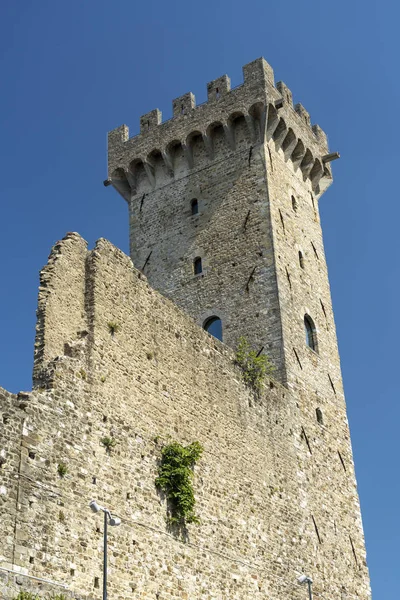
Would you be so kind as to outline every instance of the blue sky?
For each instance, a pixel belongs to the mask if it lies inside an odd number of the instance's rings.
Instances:
[[[126,205],[116,192],[101,185],[106,176],[106,132],[123,123],[129,124],[131,135],[138,131],[139,116],[158,106],[170,118],[172,99],[189,91],[195,92],[198,104],[206,99],[206,83],[227,72],[234,86],[242,81],[241,66],[262,55],[274,66],[276,80],[283,80],[329,137],[331,151],[340,151],[342,158],[333,165],[335,183],[321,200],[321,211],[367,545],[374,600],[398,600],[399,538],[398,424],[400,417],[398,382],[399,339],[398,296],[400,291],[398,222],[400,215],[397,187],[400,94],[398,28],[400,9],[396,2],[363,0],[250,2],[204,0],[200,3],[81,0],[36,2],[3,0],[0,9],[0,58],[2,91],[0,95],[1,163],[1,335],[0,385],[12,391],[30,389],[38,276],[52,245],[68,231],[78,231],[92,245],[97,238],[104,236],[128,253],[128,222]]]

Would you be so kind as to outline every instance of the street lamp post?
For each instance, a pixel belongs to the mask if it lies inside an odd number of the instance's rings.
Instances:
[[[308,590],[309,600],[312,600],[312,586],[313,580],[309,577],[304,575],[300,575],[302,576],[298,577],[298,582],[301,584],[305,584],[306,582],[308,586]]]
[[[107,600],[107,543],[108,525],[113,526],[118,526],[121,524],[121,520],[117,517],[113,517],[108,509],[97,504],[95,500],[92,500],[89,505],[91,510],[96,513],[102,511],[104,514],[104,521],[103,544],[103,600]]]

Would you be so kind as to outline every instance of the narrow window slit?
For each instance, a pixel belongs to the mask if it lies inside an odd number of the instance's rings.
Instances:
[[[298,253],[298,258],[300,267],[303,269],[305,268],[303,253],[300,250]]]
[[[317,212],[314,200],[314,197],[312,193],[310,192],[312,203],[313,209],[314,211],[315,221],[318,221]]]
[[[271,167],[271,171],[272,173],[274,169],[273,168],[272,156],[270,148],[268,147],[269,158],[270,160]]]
[[[248,293],[249,291],[249,286],[250,282],[253,278],[256,268],[256,266],[255,266],[252,271],[247,281],[246,286],[245,288]]]
[[[358,562],[357,557],[354,546],[353,541],[350,535],[349,534],[349,539],[351,544],[352,550],[356,565],[358,566]]]
[[[191,201],[191,214],[193,215],[197,215],[199,211],[198,206],[198,200],[195,198],[194,197]]]
[[[330,384],[335,395],[336,395],[336,392],[335,387],[329,373],[328,372],[328,376],[330,383]]]
[[[202,273],[202,261],[201,257],[196,257],[194,260],[193,264],[194,274],[197,275]]]
[[[146,259],[141,270],[143,272],[149,261],[152,254],[152,250],[151,250]]]
[[[311,244],[315,255],[318,260],[319,260],[319,256],[315,246],[313,242],[311,240]]]
[[[319,543],[321,544],[322,542],[318,529],[315,519],[313,515],[311,515],[314,526]]]
[[[303,435],[307,445],[309,451],[312,456],[312,452],[310,444],[308,438],[306,434],[303,425],[302,427],[302,435]]]
[[[99,577],[95,577],[94,580],[94,588],[99,588]]]
[[[250,216],[251,211],[249,210],[247,214],[244,222],[244,226],[243,227],[244,231],[246,231],[247,223]]]
[[[293,346],[293,350],[298,363],[300,367],[300,369],[302,369],[302,365],[299,358],[298,354],[295,348]]]
[[[251,163],[253,149],[253,146],[250,146],[248,158],[248,166],[250,169]]]
[[[315,325],[313,321],[310,316],[306,314],[304,317],[304,323],[306,342],[307,346],[313,350],[314,352],[318,353],[318,345],[316,329]]]
[[[288,281],[290,290],[292,290],[292,287],[290,275],[288,269],[285,267],[287,279]]]
[[[283,216],[281,211],[279,208],[279,213],[282,226],[284,232],[285,234],[285,226]]]
[[[345,472],[347,471],[343,458],[339,450],[338,451],[338,455],[340,459],[342,466]]]
[[[298,205],[298,204],[296,199],[292,194],[291,199],[292,203],[292,207],[295,213],[296,211],[297,213]]]
[[[320,408],[316,408],[316,414],[317,422],[322,425],[324,424],[323,421],[323,416],[322,412]]]

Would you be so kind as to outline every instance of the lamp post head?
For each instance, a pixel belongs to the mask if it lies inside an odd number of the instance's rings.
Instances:
[[[102,510],[102,507],[101,507],[97,504],[95,500],[92,500],[89,504],[90,509],[95,513],[100,512],[98,511]]]
[[[305,575],[300,575],[297,580],[299,584],[309,583],[312,584],[313,582],[311,578]]]
[[[89,504],[90,509],[95,513],[102,511],[107,515],[108,520],[108,524],[111,526],[119,526],[121,523],[121,519],[117,517],[113,517],[108,509],[101,506],[97,504],[96,500],[92,500]]]

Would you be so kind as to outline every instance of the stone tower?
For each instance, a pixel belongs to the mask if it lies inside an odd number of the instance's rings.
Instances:
[[[322,560],[327,567],[335,562],[338,581],[353,560],[364,573],[362,587],[368,587],[363,536],[330,291],[318,207],[319,198],[332,182],[330,162],[340,155],[329,152],[326,134],[318,125],[311,125],[310,115],[301,104],[293,105],[292,93],[283,82],[274,84],[273,69],[261,58],[243,67],[244,83],[232,89],[226,75],[207,84],[208,101],[196,107],[194,95],[190,93],[173,100],[173,117],[162,124],[160,111],[156,109],[141,117],[139,135],[129,139],[128,128],[123,125],[109,133],[109,170],[106,185],[111,184],[127,200],[129,208],[131,257],[135,265],[145,273],[151,285],[170,298],[204,328],[215,316],[222,320],[222,341],[234,349],[240,336],[245,336],[256,351],[263,349],[275,365],[277,378],[296,395],[297,418],[302,422],[301,437],[311,456],[316,443],[318,459],[307,467],[307,475],[299,489],[301,507],[310,509],[317,539],[321,545],[320,525],[333,513],[337,516],[329,524],[331,549]],[[351,504],[351,519],[358,531],[346,534],[345,548],[337,549],[337,524]],[[328,463],[333,465],[328,484],[323,470]],[[339,566],[337,557],[344,552],[344,562]],[[327,423],[332,437],[325,434]]]
[[[291,94],[284,84],[273,85],[272,70],[262,58],[244,67],[244,84],[230,91],[227,76],[208,84],[209,101],[195,108],[191,93],[174,101],[174,118],[162,124],[159,110],[141,118],[141,134],[129,140],[126,126],[110,133],[108,180],[129,202],[132,260],[103,238],[90,251],[81,236],[72,232],[56,243],[40,276],[33,390],[14,395],[0,388],[0,532],[0,598],[13,600],[20,590],[44,593],[42,583],[69,598],[101,599],[102,539],[101,518],[89,512],[89,500],[95,499],[122,519],[122,526],[109,531],[109,598],[161,600],[304,600],[308,590],[297,581],[301,574],[312,577],[315,599],[370,600],[368,569],[318,210],[318,199],[331,180],[326,138],[301,105],[292,106]],[[187,523],[176,531],[168,521],[168,503],[156,485],[162,450],[171,439],[185,445],[197,441],[205,448],[193,479],[199,525]],[[266,381],[258,395],[244,382],[232,350],[241,334],[256,348],[268,353],[277,367],[277,377]],[[217,316],[222,321],[223,345],[201,329]]]
[[[310,376],[315,382],[315,369],[325,368],[329,391],[341,387],[335,332],[318,209],[318,200],[332,180],[329,162],[338,155],[328,153],[327,138],[318,125],[311,126],[309,114],[300,103],[293,106],[291,91],[281,82],[274,86],[273,70],[263,58],[243,67],[244,83],[232,90],[227,75],[208,83],[208,101],[196,108],[194,95],[190,93],[173,100],[173,118],[163,123],[158,109],[140,117],[140,134],[130,139],[125,125],[109,133],[109,182],[121,193],[129,204],[131,257],[136,267],[144,271],[151,285],[174,301],[204,327],[217,317],[222,320],[222,340],[234,348],[240,336],[245,336],[256,350],[263,348],[276,366],[278,376],[284,383]],[[305,339],[305,325],[309,330],[308,348]]]

